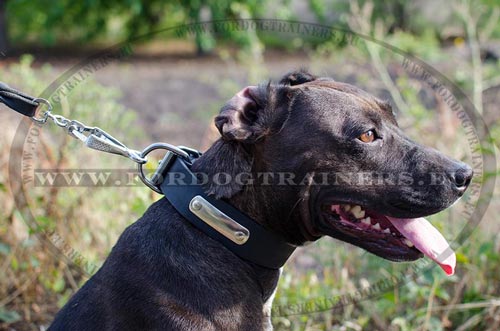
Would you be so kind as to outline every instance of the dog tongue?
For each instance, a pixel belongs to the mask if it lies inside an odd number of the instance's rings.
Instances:
[[[417,249],[437,263],[443,269],[446,274],[450,276],[454,274],[456,262],[456,257],[454,252],[451,248],[446,240],[437,229],[432,226],[425,218],[407,219],[403,219],[388,217],[387,218],[398,230],[398,231],[414,244]]]

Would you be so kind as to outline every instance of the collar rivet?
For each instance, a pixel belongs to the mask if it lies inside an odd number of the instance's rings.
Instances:
[[[196,201],[193,201],[191,205],[192,209],[197,210],[201,210],[202,208],[202,204],[198,201],[194,200]]]

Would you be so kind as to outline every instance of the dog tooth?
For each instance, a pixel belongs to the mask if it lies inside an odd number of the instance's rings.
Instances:
[[[387,234],[391,233],[389,228],[387,228],[382,231],[382,232]]]
[[[362,223],[367,225],[371,225],[370,218],[371,217],[368,217],[361,220]]]
[[[409,247],[413,247],[414,245],[411,241],[406,238],[402,241]]]
[[[372,226],[372,228],[377,230],[381,230],[380,224],[378,223],[376,223],[376,224]]]
[[[359,215],[361,215],[361,211],[362,211],[361,207],[359,205],[355,205],[355,206],[351,208],[351,213],[357,218],[363,218]]]

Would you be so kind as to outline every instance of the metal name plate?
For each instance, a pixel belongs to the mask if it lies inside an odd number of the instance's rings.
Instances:
[[[189,206],[190,211],[214,229],[238,245],[244,244],[248,239],[250,235],[249,230],[232,219],[215,207],[202,197],[198,195],[193,198],[190,203]]]

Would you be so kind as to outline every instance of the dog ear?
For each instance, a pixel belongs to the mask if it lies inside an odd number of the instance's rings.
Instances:
[[[240,174],[250,173],[254,162],[252,150],[249,146],[265,136],[279,132],[289,116],[289,106],[293,92],[290,87],[280,86],[269,85],[251,86],[247,87],[237,93],[222,109],[220,113],[215,119],[215,124],[223,138],[218,140],[191,166],[193,171],[207,174],[208,181],[204,186],[206,193],[212,195],[216,198],[229,198],[244,189],[244,184],[237,180],[232,180],[225,185],[218,184],[213,179],[219,174],[225,174],[230,178],[235,179]]]
[[[317,78],[318,77],[311,74],[304,69],[302,69],[297,71],[293,71],[283,76],[281,80],[280,79],[280,84],[284,85],[293,86],[298,85],[316,80]]]
[[[248,143],[252,143],[259,139],[262,135],[264,130],[259,120],[266,105],[267,99],[267,90],[265,87],[249,86],[241,90],[226,103],[221,110],[220,114],[215,119],[215,125],[219,131],[224,140],[228,140]]]

